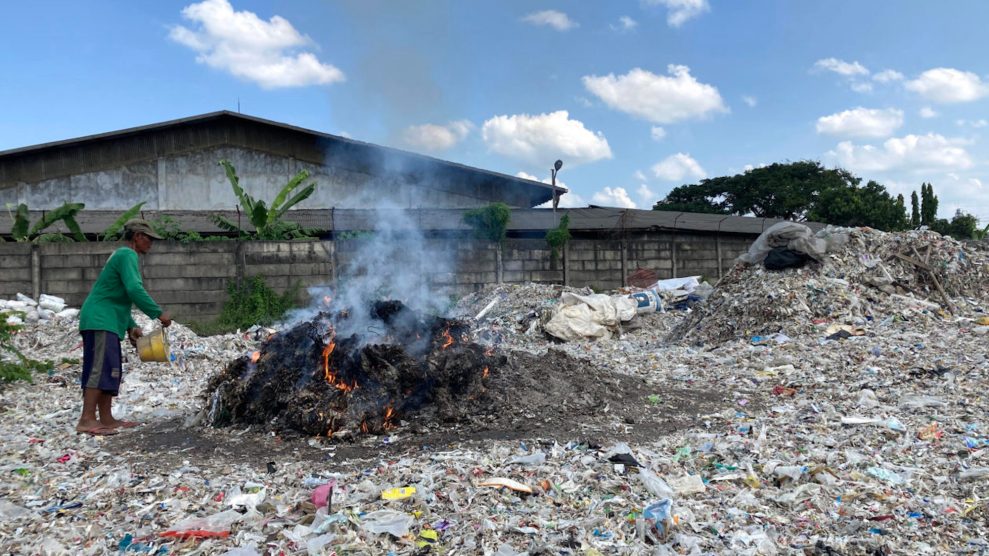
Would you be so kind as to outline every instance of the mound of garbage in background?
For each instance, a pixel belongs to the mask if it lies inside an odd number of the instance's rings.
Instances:
[[[985,252],[934,232],[924,231],[890,233],[861,228],[841,230],[829,229],[818,234],[827,238],[831,248],[821,249],[819,262],[786,272],[770,270],[761,264],[739,264],[723,277],[705,304],[698,306],[689,318],[672,331],[668,341],[696,345],[716,345],[728,340],[743,338],[769,339],[778,334],[789,336],[814,333],[823,326],[842,325],[860,327],[877,319],[924,319],[952,314],[963,314],[982,308],[989,297],[989,259]]]

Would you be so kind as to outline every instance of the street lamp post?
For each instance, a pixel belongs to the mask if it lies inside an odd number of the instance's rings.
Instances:
[[[553,204],[552,202],[554,213],[555,213],[559,203],[559,197],[556,186],[556,178],[557,172],[561,169],[563,164],[562,160],[557,160],[554,164],[554,166],[551,170],[551,176],[553,192]]]

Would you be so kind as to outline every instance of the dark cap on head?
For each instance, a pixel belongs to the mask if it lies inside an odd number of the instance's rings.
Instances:
[[[125,223],[124,229],[126,232],[137,233],[142,233],[153,239],[163,239],[162,236],[158,235],[147,221],[142,219],[131,219]]]

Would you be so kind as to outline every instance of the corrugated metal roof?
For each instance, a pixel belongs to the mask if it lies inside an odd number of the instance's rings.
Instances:
[[[594,207],[578,209],[560,209],[555,213],[550,209],[517,209],[512,211],[508,229],[520,232],[546,230],[557,226],[562,214],[570,214],[570,231],[677,230],[749,234],[756,235],[781,220],[693,213]],[[384,209],[380,210],[360,209],[301,209],[289,211],[287,219],[320,232],[370,230],[382,228],[381,223],[386,223],[389,229],[418,229],[434,231],[461,230],[469,229],[462,221],[466,209]],[[142,211],[143,218],[153,220],[164,214],[174,219],[180,230],[207,233],[222,232],[211,220],[211,211],[152,211]],[[119,211],[84,210],[76,218],[85,233],[92,234],[102,233],[121,215]],[[250,229],[247,217],[234,211],[215,211],[219,214]],[[12,224],[11,218],[0,215],[0,234],[9,234]],[[815,231],[823,227],[822,223],[804,222]],[[43,211],[32,211],[31,216],[32,223],[41,217]],[[63,225],[52,230],[67,231]]]

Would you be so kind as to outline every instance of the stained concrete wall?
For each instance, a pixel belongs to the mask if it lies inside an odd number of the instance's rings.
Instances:
[[[428,239],[429,256],[420,258],[418,264],[387,265],[376,271],[422,283],[439,295],[461,295],[494,283],[558,283],[604,290],[625,286],[627,276],[638,269],[651,269],[661,278],[700,274],[713,281],[733,265],[734,259],[748,248],[755,235],[640,231],[616,238],[586,236],[573,238],[555,262],[543,238],[510,238],[501,245],[454,236]],[[209,242],[186,244],[159,241],[141,263],[146,288],[157,301],[168,308],[179,322],[211,320],[219,314],[227,295],[227,284],[247,276],[262,275],[275,290],[284,291],[293,286],[332,285],[355,258],[372,246],[368,241],[359,238],[330,241],[268,242]],[[93,242],[38,245],[0,243],[0,297],[10,298],[19,292],[36,296],[42,292],[66,298],[70,306],[80,307],[110,253],[120,245]],[[449,264],[440,264],[438,258],[449,260]]]
[[[147,210],[235,210],[239,203],[218,160],[227,159],[236,168],[242,187],[255,198],[269,200],[274,198],[291,177],[306,169],[312,177],[305,183],[316,182],[316,192],[295,208],[364,208],[381,205],[381,199],[388,199],[389,208],[470,208],[487,201],[481,192],[453,186],[420,174],[413,175],[399,172],[373,176],[355,167],[320,165],[240,147],[216,147],[94,172],[86,172],[0,189],[0,205],[26,203],[32,210],[50,210],[70,201],[84,203],[88,209],[123,210],[143,201]]]

